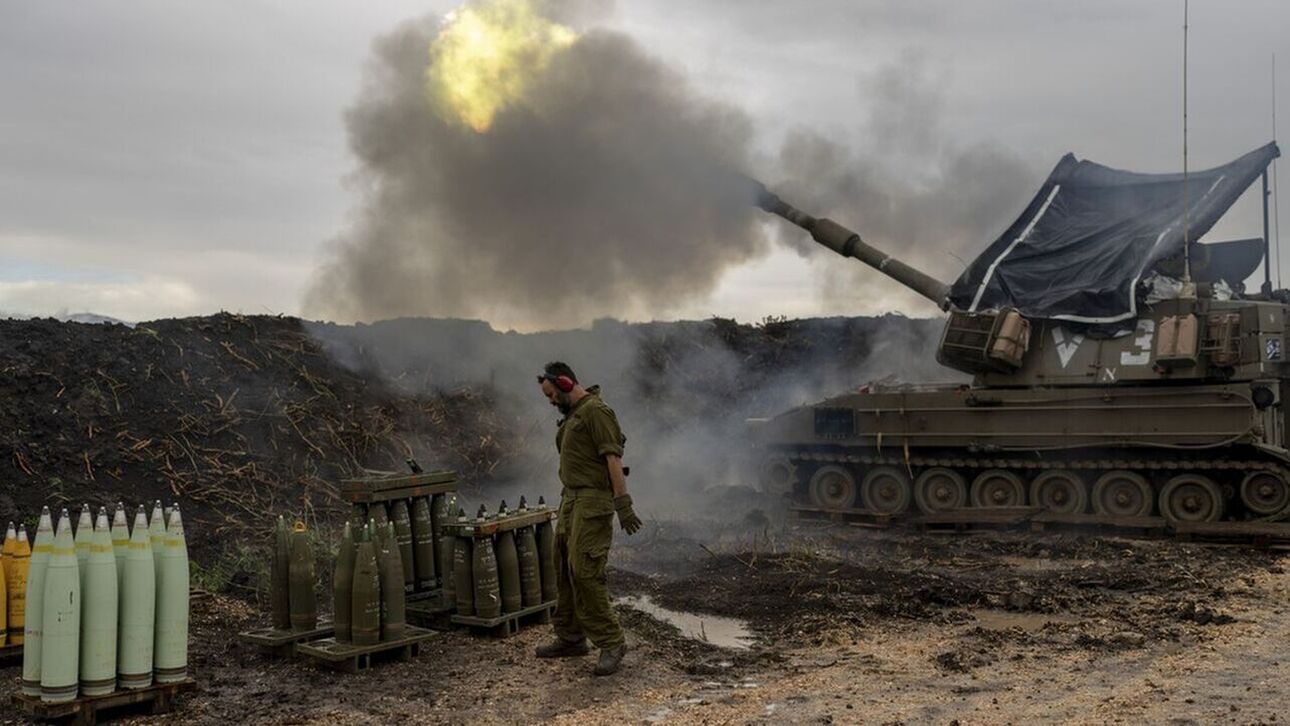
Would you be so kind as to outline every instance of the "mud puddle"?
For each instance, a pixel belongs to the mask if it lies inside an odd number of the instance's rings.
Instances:
[[[736,650],[747,650],[756,642],[755,636],[745,623],[737,619],[718,616],[677,611],[662,607],[647,596],[629,596],[617,600],[616,604],[624,605],[640,611],[677,628],[683,637],[707,643],[718,647]]]

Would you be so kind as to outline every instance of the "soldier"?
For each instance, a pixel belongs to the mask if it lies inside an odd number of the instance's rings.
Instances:
[[[563,485],[556,535],[555,562],[558,579],[558,598],[553,622],[556,640],[537,649],[536,657],[545,658],[584,656],[589,652],[587,637],[601,651],[594,675],[609,675],[617,671],[626,652],[623,632],[610,603],[606,583],[606,566],[612,538],[612,520],[616,511],[622,529],[631,536],[643,525],[633,510],[631,497],[627,494],[622,458],[625,441],[614,412],[600,397],[598,385],[583,389],[571,367],[562,362],[551,362],[537,378],[544,395],[565,417],[559,422],[555,445],[559,454],[559,477]]]

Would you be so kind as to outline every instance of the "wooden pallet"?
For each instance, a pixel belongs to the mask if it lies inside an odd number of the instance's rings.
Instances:
[[[146,688],[129,690],[122,689],[108,695],[84,697],[63,703],[44,703],[40,698],[17,694],[12,696],[12,702],[30,718],[41,720],[69,720],[75,724],[95,724],[102,712],[145,704],[151,704],[150,713],[155,714],[168,713],[174,709],[176,695],[196,689],[196,682],[190,678],[175,683],[155,684]]]
[[[478,632],[485,633],[493,637],[504,638],[516,634],[524,625],[549,624],[556,605],[555,601],[550,601],[492,618],[482,618],[452,613],[450,619],[452,623],[466,626]]]
[[[272,657],[292,659],[296,654],[298,644],[334,635],[334,627],[331,621],[321,619],[314,629],[305,631],[285,630],[274,628],[262,628],[241,632],[237,636],[240,641],[255,646]]]
[[[21,643],[16,645],[8,645],[0,647],[0,668],[20,665],[22,660],[23,646]]]
[[[500,532],[514,530],[554,520],[556,516],[556,510],[549,508],[531,509],[521,513],[514,511],[500,518],[494,518],[479,522],[472,520],[464,523],[456,522],[446,523],[443,528],[445,536],[450,537],[466,536],[479,538],[488,537]]]
[[[297,647],[297,653],[301,656],[336,670],[352,673],[370,669],[375,661],[385,658],[407,661],[419,655],[422,643],[435,636],[436,632],[405,624],[403,636],[395,640],[383,642],[373,645],[361,646],[350,643],[339,643],[332,637],[301,643]]]

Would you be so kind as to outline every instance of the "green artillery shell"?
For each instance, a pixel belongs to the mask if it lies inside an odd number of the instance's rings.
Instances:
[[[386,528],[386,524],[390,521],[387,506],[384,502],[376,502],[369,505],[367,515],[369,520],[375,522],[376,528],[373,532],[374,542],[378,535],[383,537]]]
[[[475,611],[479,618],[494,618],[499,616],[501,612],[500,591],[497,561],[493,545],[489,538],[475,539],[472,556],[472,563]]]
[[[448,509],[447,500],[447,495],[437,494],[430,498],[430,509],[437,574],[441,587],[445,588],[449,586],[446,577],[450,569],[453,555],[453,544],[450,538],[445,538],[443,528],[451,516]]]
[[[146,688],[152,684],[155,628],[156,585],[154,561],[146,511],[141,505],[136,513],[128,549],[118,621],[118,685],[124,689]]]
[[[78,565],[79,580],[81,591],[84,594],[84,574],[94,534],[94,522],[92,513],[88,504],[83,504],[76,527],[73,533],[74,547]]]
[[[557,571],[556,566],[554,529],[550,520],[538,523],[536,531],[537,546],[540,564],[541,578],[541,589],[543,602],[549,602],[557,599]]]
[[[114,513],[111,528],[111,539],[116,565],[118,598],[123,589],[122,585],[125,569],[125,562],[128,550],[128,543],[130,539],[130,533],[123,503],[119,502]]]
[[[63,702],[75,699],[78,692],[80,610],[81,606],[79,574],[70,518],[65,508],[61,515],[46,571],[42,604],[44,610],[41,643],[41,700],[45,702]]]
[[[354,645],[373,645],[380,642],[381,630],[381,598],[380,578],[377,551],[366,528],[362,539],[356,546],[353,576],[352,596],[350,609],[351,625],[351,639]]]
[[[25,610],[22,682],[21,688],[25,696],[40,697],[43,618],[43,597],[45,577],[54,537],[51,517],[48,507],[44,507],[40,517],[29,561],[28,577],[25,592]]]
[[[100,508],[93,530],[90,551],[82,577],[84,581],[80,638],[79,675],[80,692],[86,696],[107,695],[116,689],[118,601],[116,563],[106,508]]]
[[[522,606],[522,598],[520,582],[520,574],[516,543],[513,530],[508,530],[498,534],[495,540],[495,553],[499,576],[501,603],[502,613],[510,613],[518,611]]]
[[[541,586],[541,572],[534,528],[530,525],[519,529],[516,534],[516,545],[519,567],[520,587],[523,607],[537,606],[543,602]]]
[[[409,508],[406,500],[398,500],[391,506],[391,522],[394,528],[397,550],[400,557],[405,592],[413,590],[415,586],[416,576],[415,565],[413,559],[414,555],[413,534]]]
[[[474,616],[473,554],[472,549],[473,543],[471,538],[458,536],[452,538],[454,550],[452,573],[457,610],[458,614],[470,617]]]
[[[282,630],[289,630],[291,626],[289,602],[289,576],[290,544],[289,534],[284,517],[280,515],[277,520],[274,535],[273,558],[271,562],[270,593],[272,627]]]
[[[427,497],[418,497],[413,500],[411,516],[414,554],[416,587],[420,589],[433,589],[436,585],[436,567],[433,524],[430,505]]]
[[[360,528],[362,523],[366,523],[368,520],[367,506],[361,503],[354,503],[352,509],[351,522],[359,523]],[[358,538],[357,533],[355,533],[355,543],[357,544]]]
[[[316,583],[315,561],[303,522],[298,521],[294,526],[290,539],[290,554],[288,575],[289,593],[290,628],[295,631],[307,631],[317,628],[317,602],[315,589]]]
[[[333,580],[333,619],[335,640],[339,643],[351,643],[351,608],[353,597],[354,564],[356,549],[351,524],[346,522],[337,554]]]
[[[393,523],[389,522],[380,543],[379,563],[382,607],[381,640],[388,641],[397,639],[403,636],[406,621],[405,616],[405,602],[404,582],[401,559],[397,549],[397,541]]]
[[[154,665],[154,676],[157,683],[170,683],[182,681],[187,677],[187,650],[189,623],[189,567],[184,530],[178,505],[173,505],[170,512],[162,551],[160,555],[162,579],[157,583],[157,596]]]

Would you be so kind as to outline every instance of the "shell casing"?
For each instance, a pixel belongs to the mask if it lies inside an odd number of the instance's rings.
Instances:
[[[295,631],[308,631],[317,627],[317,601],[315,589],[316,581],[315,560],[312,553],[307,532],[302,529],[298,529],[290,534],[290,550],[288,571],[289,589],[289,612],[290,628]]]
[[[436,587],[436,564],[434,531],[430,504],[426,496],[414,498],[411,515],[413,542],[413,558],[415,565],[415,582],[419,589],[430,589]]]
[[[534,527],[527,526],[519,529],[516,534],[516,547],[518,559],[521,597],[523,607],[535,606],[543,602],[541,583],[541,571]]]
[[[180,510],[176,505],[170,510],[162,551],[159,555],[161,579],[157,584],[157,598],[154,643],[154,680],[158,683],[171,683],[184,680],[187,676],[187,652],[189,621],[189,564]]]
[[[123,583],[130,532],[123,503],[118,503],[111,524],[111,538],[116,566],[118,599],[123,590]]]
[[[472,566],[475,613],[480,618],[493,618],[501,615],[500,585],[497,561],[493,545],[489,538],[475,539],[472,555]]]
[[[0,646],[7,645],[9,625],[8,614],[10,607],[10,601],[9,572],[14,569],[13,560],[13,554],[16,548],[17,533],[13,522],[10,522],[0,549]]]
[[[43,613],[40,680],[42,701],[54,703],[69,701],[76,698],[78,690],[81,603],[80,576],[70,519],[64,509],[53,544],[45,576],[42,604]]]
[[[159,555],[164,545],[165,527],[164,510],[160,500],[157,500],[151,513],[148,526],[151,547],[154,559],[155,582],[160,582],[161,575],[160,570],[160,559]]]
[[[519,563],[516,542],[513,529],[498,533],[494,541],[495,553],[499,577],[499,585],[502,613],[511,613],[520,610],[522,606],[522,599]]]
[[[398,500],[390,507],[391,523],[394,528],[394,537],[401,563],[401,570],[405,592],[414,590],[416,581],[416,573],[414,559],[414,546],[412,525],[410,511],[406,500]]]
[[[374,540],[377,534],[383,537],[386,530],[386,526],[389,522],[389,512],[387,506],[384,502],[374,502],[369,504],[367,514],[368,520],[374,523]]]
[[[42,511],[29,560],[27,583],[24,592],[24,646],[21,690],[25,696],[40,697],[43,615],[43,597],[45,576],[54,536],[51,517],[47,507]]]
[[[351,610],[353,598],[353,586],[356,549],[351,524],[346,522],[337,555],[333,581],[333,613],[334,637],[338,643],[351,643]]]
[[[24,633],[27,614],[27,592],[32,551],[29,545],[25,526],[19,526],[15,544],[5,570],[6,580],[8,621],[7,626],[7,640],[9,645],[21,645],[25,643]]]

